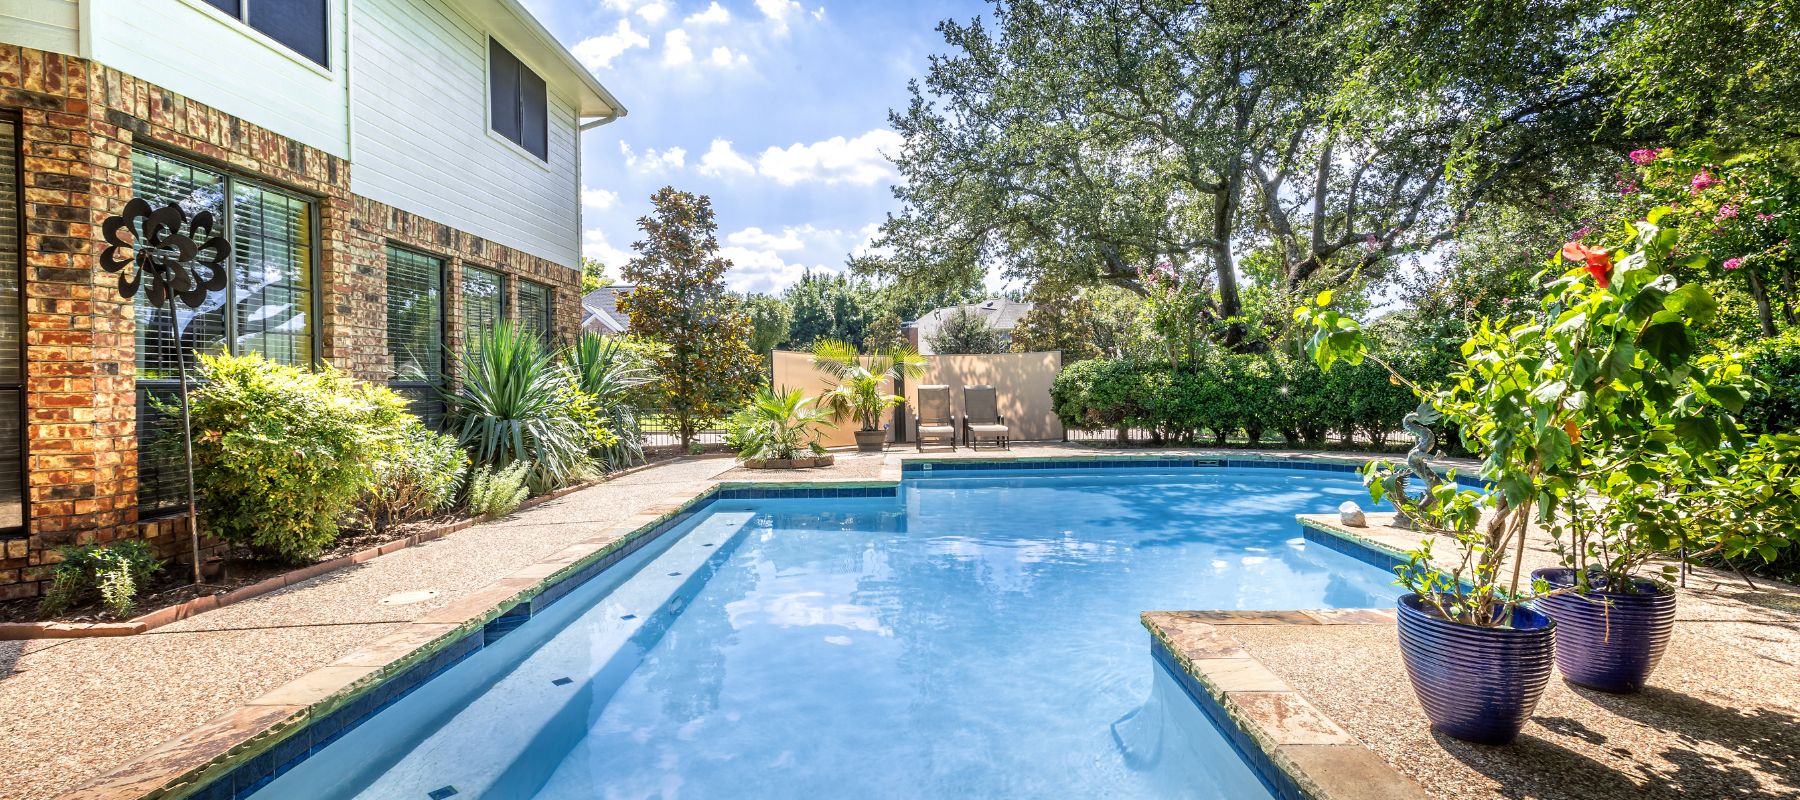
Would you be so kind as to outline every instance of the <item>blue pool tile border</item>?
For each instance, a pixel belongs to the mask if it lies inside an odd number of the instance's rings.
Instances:
[[[1205,715],[1274,796],[1283,800],[1308,800],[1291,776],[1275,766],[1271,759],[1229,715],[1211,694],[1183,667],[1160,639],[1153,635],[1150,640],[1154,659],[1175,678],[1186,694]]]
[[[1314,543],[1385,571],[1392,573],[1396,567],[1406,564],[1406,560],[1398,557],[1386,551],[1356,540],[1337,535],[1306,525],[1302,525],[1302,538],[1309,543]]]
[[[802,499],[847,498],[892,498],[898,496],[898,487],[892,484],[881,486],[850,486],[846,487],[810,485],[790,487],[755,486],[751,487],[726,487],[718,489],[713,496],[717,500]]]
[[[918,476],[948,472],[1002,471],[1077,469],[1182,468],[1277,469],[1357,474],[1361,464],[1338,461],[1296,458],[1286,459],[1236,459],[1225,457],[1192,456],[1179,458],[1138,457],[1132,458],[1095,458],[1079,457],[1011,460],[951,459],[940,460],[920,459],[902,461],[902,476]],[[1477,478],[1459,473],[1454,481],[1465,488],[1480,489],[1486,485]]]

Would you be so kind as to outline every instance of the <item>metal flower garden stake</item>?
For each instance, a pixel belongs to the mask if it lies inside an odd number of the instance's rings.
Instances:
[[[120,215],[105,219],[101,230],[107,245],[100,258],[101,269],[119,274],[119,294],[129,300],[142,288],[150,305],[160,310],[167,304],[177,369],[190,533],[195,584],[203,583],[198,530],[198,516],[193,467],[192,433],[182,334],[177,323],[177,301],[197,310],[211,293],[226,288],[229,278],[230,244],[223,235],[214,232],[214,218],[210,211],[202,211],[189,219],[177,203],[153,210],[149,202],[136,197],[128,202]],[[204,278],[195,267],[206,267]]]

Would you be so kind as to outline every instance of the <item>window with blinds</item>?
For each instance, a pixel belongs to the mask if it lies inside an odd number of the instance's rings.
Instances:
[[[445,412],[440,391],[445,383],[444,354],[444,262],[440,259],[391,245],[386,250],[387,272],[387,349],[391,364],[390,387],[409,400],[409,410],[435,428],[441,421]]]
[[[11,533],[22,531],[24,523],[24,482],[23,379],[21,325],[21,271],[19,217],[17,127],[12,119],[0,119],[0,532]]]
[[[462,269],[461,296],[464,352],[472,357],[479,352],[481,338],[505,318],[505,297],[504,276],[497,272],[466,266]]]
[[[312,204],[306,200],[257,183],[151,151],[133,151],[133,194],[156,207],[177,202],[189,216],[211,210],[232,243],[232,276],[225,289],[211,293],[197,310],[178,303],[172,317],[169,306],[151,307],[144,291],[136,296],[140,510],[155,511],[178,507],[182,489],[181,454],[165,434],[180,427],[152,403],[152,397],[171,403],[178,385],[179,354],[184,354],[190,379],[197,368],[197,354],[258,352],[277,363],[313,365],[314,237]]]
[[[537,334],[541,337],[548,338],[553,328],[551,321],[551,291],[550,287],[532,282],[520,280],[518,284],[517,293],[517,324],[523,329]]]

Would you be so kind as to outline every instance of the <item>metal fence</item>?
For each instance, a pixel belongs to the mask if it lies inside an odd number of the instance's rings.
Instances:
[[[679,427],[674,416],[665,410],[638,411],[636,417],[638,430],[646,452],[667,452],[681,449]],[[711,449],[725,446],[725,433],[723,420],[705,420],[696,424],[694,441],[703,447]]]

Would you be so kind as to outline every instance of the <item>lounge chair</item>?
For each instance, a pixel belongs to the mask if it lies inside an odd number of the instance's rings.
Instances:
[[[928,437],[942,443],[947,441],[954,452],[958,434],[955,415],[951,411],[950,387],[946,385],[922,385],[917,388],[917,407],[914,414],[916,448],[922,451]]]
[[[1011,430],[997,410],[997,392],[991,385],[976,385],[964,387],[965,412],[963,420],[964,443],[972,449],[978,449],[978,437],[989,437],[1003,449],[1009,449]]]

